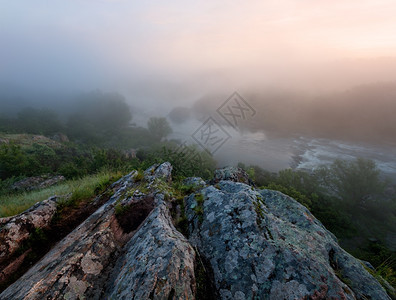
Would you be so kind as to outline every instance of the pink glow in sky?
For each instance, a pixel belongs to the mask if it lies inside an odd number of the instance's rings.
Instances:
[[[235,68],[244,69],[266,67],[280,70],[286,66],[291,69],[310,68],[319,64],[331,64],[335,61],[346,60],[374,59],[386,57],[392,59],[396,52],[396,2],[388,0],[281,0],[251,1],[230,0],[196,1],[125,1],[121,0],[29,1],[10,1],[0,0],[0,65],[0,79],[14,74],[16,78],[22,73],[26,76],[35,76],[32,71],[39,68],[45,73],[84,73],[85,78],[98,73],[117,74],[121,76],[133,70],[156,72],[162,70],[175,74],[223,68]]]

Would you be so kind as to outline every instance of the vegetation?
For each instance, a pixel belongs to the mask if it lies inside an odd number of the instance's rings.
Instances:
[[[22,133],[41,135],[51,137],[57,134],[61,134],[67,139],[73,142],[101,148],[129,149],[139,147],[148,147],[159,142],[163,138],[167,136],[172,130],[165,118],[154,118],[149,121],[149,129],[131,125],[132,117],[132,113],[124,98],[120,95],[116,93],[103,93],[99,91],[83,94],[74,99],[69,99],[71,103],[66,112],[60,111],[59,113],[53,110],[47,109],[39,109],[28,107],[22,108],[18,114],[9,116],[0,115],[0,132],[15,134]],[[63,116],[58,114],[63,112]]]
[[[14,177],[35,176],[45,174],[60,174],[69,179],[76,178],[99,172],[102,170],[125,170],[140,165],[137,159],[128,158],[122,151],[113,149],[101,149],[97,147],[91,147],[75,144],[57,145],[52,147],[38,143],[22,146],[11,142],[7,144],[0,145],[0,180],[6,180]]]
[[[171,133],[172,133],[172,129],[169,124],[166,118],[160,117],[151,117],[148,122],[148,129],[151,134],[159,141],[160,141]]]
[[[203,220],[203,207],[204,199],[203,195],[199,193],[200,194],[195,194],[195,199],[197,204],[194,210],[198,217],[200,222],[204,221]]]
[[[81,96],[78,103],[74,109],[74,112],[69,116],[66,124],[68,136],[75,140],[83,141],[87,143],[98,144],[103,143],[114,135],[118,135],[118,132],[124,128],[128,127],[132,117],[129,107],[125,102],[125,100],[121,95],[97,92],[93,92]]]
[[[174,143],[167,143],[159,147],[146,151],[142,151],[136,155],[142,161],[142,165],[145,169],[155,163],[160,163],[167,161],[171,163],[173,167],[173,171],[172,174],[175,178],[180,179],[197,176],[205,179],[209,179],[211,178],[216,167],[216,163],[212,156],[205,151],[200,151],[194,146],[189,146],[185,145],[181,146]]]
[[[346,204],[354,208],[361,206],[365,206],[368,201],[371,201],[373,196],[380,195],[383,191],[386,184],[379,179],[379,171],[372,160],[360,158],[354,161],[349,161],[337,160],[330,166],[321,168],[317,173],[323,182],[335,195],[344,200]]]
[[[107,173],[102,173],[87,176],[78,180],[71,180],[55,186],[40,190],[16,195],[6,195],[0,196],[0,217],[12,216],[24,211],[36,203],[44,200],[54,195],[64,197],[64,201],[61,205],[66,206],[75,204],[79,201],[91,198],[103,191],[109,185],[120,177],[122,173],[114,173],[111,172]]]
[[[58,114],[54,111],[47,109],[38,109],[27,107],[20,110],[20,111],[15,118],[4,117],[0,118],[0,130],[5,132],[16,133],[28,133],[33,134],[52,135],[65,129],[59,118]]]
[[[55,195],[65,197],[59,208],[72,208],[82,201],[87,201],[102,191],[113,181],[133,169],[139,170],[135,180],[140,181],[144,179],[143,170],[154,164],[169,161],[173,167],[173,186],[165,193],[184,211],[183,196],[195,191],[193,187],[183,184],[183,178],[194,176],[210,179],[213,175],[216,164],[212,156],[194,146],[181,145],[174,141],[167,141],[166,137],[173,131],[165,117],[156,117],[149,120],[146,128],[131,126],[132,114],[123,97],[117,94],[95,92],[81,96],[73,109],[61,116],[55,112],[47,109],[24,108],[15,116],[0,117],[0,183],[0,217],[13,215],[21,212],[38,202]],[[381,276],[391,283],[395,283],[396,260],[394,251],[388,247],[387,234],[391,234],[396,217],[396,199],[384,193],[385,189],[390,187],[388,182],[382,180],[374,162],[362,158],[355,161],[345,161],[337,160],[331,165],[322,167],[310,173],[304,171],[287,169],[274,174],[256,166],[240,165],[260,187],[281,191],[303,204],[331,231],[335,234],[344,248],[355,256],[368,261],[376,268],[375,275]],[[64,175],[69,180],[61,184],[44,189],[27,193],[15,192],[11,186],[24,177],[47,175]],[[175,222],[178,229],[187,234],[187,220],[184,214],[178,214]],[[202,219],[203,196],[198,193],[196,212]],[[129,212],[124,207],[116,206],[116,214],[127,216]],[[53,137],[57,134],[63,134],[68,136],[62,140]],[[40,240],[41,235],[38,231],[34,240]],[[141,189],[143,184],[136,187]]]

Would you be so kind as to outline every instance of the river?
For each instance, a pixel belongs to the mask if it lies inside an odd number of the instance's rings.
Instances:
[[[379,145],[364,143],[360,143],[320,138],[306,137],[302,136],[290,138],[270,138],[263,132],[240,132],[230,127],[223,126],[223,129],[230,135],[225,143],[214,152],[214,156],[220,167],[228,165],[237,165],[239,161],[247,165],[252,164],[257,165],[267,170],[275,172],[287,168],[310,170],[324,164],[330,164],[336,159],[353,160],[359,157],[371,159],[375,161],[382,174],[396,180],[396,149],[395,145]],[[187,144],[198,143],[192,137],[193,133],[201,126],[202,122],[192,120],[182,125],[172,126],[174,131],[170,137],[171,138],[187,142]]]

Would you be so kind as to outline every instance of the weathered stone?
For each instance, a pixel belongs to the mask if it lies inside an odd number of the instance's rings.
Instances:
[[[194,272],[195,252],[183,235],[174,228],[162,192],[157,189],[159,183],[170,178],[166,171],[170,165],[163,164],[155,168],[149,182],[135,182],[137,172],[130,173],[113,186],[119,186],[112,198],[60,242],[25,274],[0,294],[0,299],[101,299],[107,295],[117,298],[124,297],[130,292],[139,295],[136,299],[175,297],[182,299],[193,299],[195,285]],[[133,223],[137,219],[140,223],[126,229],[120,222],[129,219]],[[119,287],[128,285],[132,288],[119,294]],[[115,281],[114,285],[107,285],[111,272]],[[127,204],[117,215],[116,208],[122,203]],[[140,185],[145,185],[139,193],[131,193]],[[137,264],[135,258],[140,259],[141,264]],[[132,268],[135,273],[131,276]],[[133,240],[127,243],[132,236]],[[116,264],[117,259],[120,263]]]
[[[156,164],[149,168],[144,172],[145,179],[150,182],[157,178],[158,179],[163,179],[166,181],[170,182],[171,180],[172,165],[168,162],[167,162],[160,164]]]
[[[379,283],[366,271],[361,262],[342,250],[333,235],[303,206],[289,197],[279,192],[266,190],[257,190],[245,184],[228,181],[220,181],[217,185],[204,188],[198,193],[190,195],[186,202],[186,213],[190,223],[190,242],[198,248],[200,252],[211,265],[214,273],[215,283],[222,299],[344,299],[390,299]]]
[[[206,182],[199,177],[191,177],[187,178],[182,182],[186,185],[191,186],[196,189],[202,188],[206,186]]]
[[[111,263],[112,256],[123,246],[117,237],[117,222],[114,215],[114,205],[120,198],[124,197],[126,192],[134,183],[134,173],[121,178],[118,183],[120,187],[110,199],[84,222],[68,235],[17,281],[0,294],[0,299],[48,299],[82,299],[87,298],[100,299],[101,290],[98,286],[104,285],[107,276],[106,269]]]
[[[157,194],[156,199],[157,205],[145,222],[126,245],[125,250],[125,255],[120,258],[115,268],[114,278],[110,285],[109,299],[194,299],[195,285],[194,268],[195,252],[184,236],[175,229],[172,222],[162,194]]]
[[[69,142],[69,138],[65,134],[61,133],[58,133],[54,135],[50,138],[55,141],[64,143]]]
[[[0,138],[0,145],[3,144],[9,144],[9,140],[4,138]]]
[[[15,182],[11,187],[13,189],[19,191],[28,191],[45,188],[55,185],[61,182],[65,181],[65,177],[60,175],[54,176],[42,175],[44,176],[29,177],[19,181]]]
[[[36,228],[46,228],[50,223],[56,211],[56,207],[57,197],[52,197],[36,204],[21,214],[11,217],[5,219],[0,229],[0,266],[9,259]]]
[[[228,168],[217,169],[214,174],[214,176],[213,183],[217,183],[221,181],[222,180],[227,180],[249,184],[251,183],[251,182],[247,173],[242,169],[238,167],[226,167]]]

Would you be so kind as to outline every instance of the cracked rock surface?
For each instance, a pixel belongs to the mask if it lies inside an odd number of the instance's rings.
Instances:
[[[112,204],[119,199],[127,188],[133,184],[133,176],[131,174],[121,179],[119,183],[120,187],[110,200],[100,208],[84,222],[62,240],[48,253],[18,280],[10,286],[0,295],[0,299],[80,299],[85,298],[100,299],[100,292],[97,291],[97,285],[103,282],[103,273],[110,261],[111,256],[118,250],[120,246],[117,241],[116,230],[114,230],[114,208]]]
[[[303,206],[291,198],[277,191],[257,190],[244,183],[218,179],[218,184],[214,186],[210,185],[189,196],[186,201],[186,211],[189,222],[190,241],[210,263],[213,269],[215,284],[221,299],[390,299],[380,284],[366,271],[361,262],[344,251],[338,244],[334,236]],[[223,171],[227,178],[229,178],[227,171]],[[238,176],[233,176],[233,180],[238,180]]]
[[[50,197],[50,198],[36,204],[24,212],[14,217],[0,218],[0,264],[6,262],[29,236],[32,231],[36,228],[46,228],[49,224],[56,211],[57,203],[57,197]]]
[[[194,299],[195,285],[194,268],[195,254],[194,250],[183,235],[177,231],[171,221],[168,209],[162,198],[163,194],[156,197],[157,205],[141,228],[135,234],[127,244],[125,248],[125,255],[120,258],[116,266],[114,274],[114,281],[110,283],[110,288],[109,299]]]

